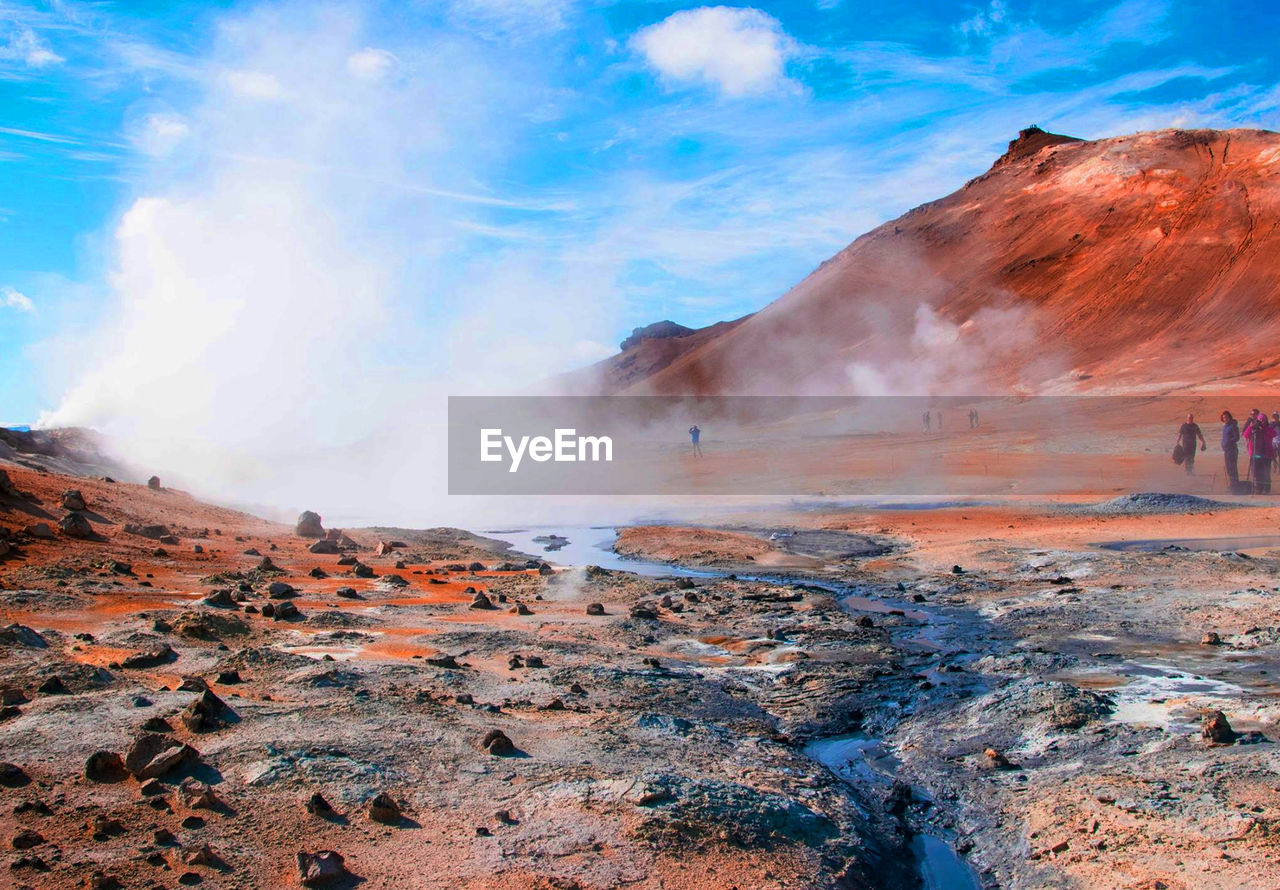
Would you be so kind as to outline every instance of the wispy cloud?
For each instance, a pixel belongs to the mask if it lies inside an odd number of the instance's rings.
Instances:
[[[0,305],[26,313],[32,313],[35,309],[33,301],[27,296],[11,286],[2,286],[0,290]]]
[[[4,61],[17,62],[29,68],[41,69],[60,64],[66,60],[55,52],[32,28],[9,22],[7,34],[0,45],[0,62]],[[4,24],[0,24],[0,28],[4,28]]]

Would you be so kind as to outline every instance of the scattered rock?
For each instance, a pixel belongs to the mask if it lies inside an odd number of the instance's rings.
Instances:
[[[374,797],[368,805],[368,815],[371,820],[380,824],[393,825],[398,823],[401,818],[401,810],[399,804],[388,794],[384,792]]]
[[[68,694],[70,690],[59,676],[55,675],[47,679],[37,687],[37,692],[48,695],[59,695]]]
[[[602,616],[606,613],[603,604],[599,603],[591,603],[586,606],[586,614],[590,616]]]
[[[1202,736],[1213,744],[1229,745],[1236,741],[1237,734],[1231,726],[1225,714],[1220,710],[1213,710],[1205,714],[1202,721]]]
[[[298,537],[325,539],[325,534],[320,515],[308,510],[299,515],[295,528],[295,532]]]
[[[125,757],[125,766],[138,781],[162,777],[175,770],[195,764],[199,758],[199,752],[191,746],[159,733],[143,733],[138,737]]]
[[[308,887],[322,887],[343,881],[349,877],[349,873],[345,866],[343,857],[337,852],[330,850],[322,850],[315,853],[299,851],[296,855],[299,878],[302,885]]]
[[[487,595],[482,592],[477,592],[469,606],[470,609],[485,610],[494,610],[496,608]]]
[[[153,475],[148,479],[147,484],[148,488],[152,490],[161,490],[161,484],[158,476]]]
[[[84,776],[91,781],[101,783],[113,783],[124,781],[128,776],[124,761],[119,754],[104,750],[100,750],[91,755],[86,761],[84,769]]]
[[[16,850],[27,850],[41,845],[45,843],[45,839],[39,832],[29,829],[24,829],[15,834],[11,841],[12,847]]]
[[[165,644],[159,648],[145,653],[135,654],[127,657],[121,662],[121,666],[126,669],[142,669],[155,667],[173,662],[178,658],[178,654],[169,644]]]
[[[1221,645],[1221,639],[1219,634],[1210,630],[1204,634],[1200,641],[1202,645],[1211,646]]]
[[[66,510],[75,512],[87,510],[87,504],[79,489],[67,489],[61,496],[61,506]]]
[[[275,600],[291,599],[299,595],[293,586],[283,581],[274,581],[268,586],[267,591],[268,598]]]
[[[1009,760],[1004,754],[993,748],[986,748],[983,752],[988,768],[1002,771],[1015,770],[1020,768]]]
[[[55,535],[53,529],[48,523],[42,522],[37,522],[25,526],[25,533],[32,537],[45,540],[52,539]]]
[[[318,791],[313,793],[306,803],[305,808],[308,813],[322,818],[329,819],[336,817],[337,814],[333,807],[321,793]]]
[[[480,743],[480,748],[495,756],[513,756],[516,752],[516,748],[513,742],[501,730],[493,729],[486,733]]]
[[[301,614],[295,605],[289,601],[283,601],[276,605],[271,617],[276,621],[290,621],[299,619]],[[263,614],[266,614],[266,607],[264,606]]]
[[[339,553],[339,548],[337,542],[326,538],[326,539],[319,540],[310,545],[308,549],[310,553],[321,555],[335,555]]]
[[[91,537],[94,533],[93,528],[88,519],[82,512],[70,512],[59,521],[59,527],[64,534],[70,537],[83,539]]]
[[[30,779],[26,772],[20,767],[10,762],[0,762],[0,786],[11,788],[24,787],[30,783]]]

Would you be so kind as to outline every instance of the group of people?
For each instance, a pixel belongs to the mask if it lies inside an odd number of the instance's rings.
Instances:
[[[930,433],[933,427],[933,418],[936,414],[936,426],[939,431],[942,431],[943,421],[942,411],[940,410],[933,412],[926,410],[923,414],[922,419],[924,433]],[[969,429],[976,429],[979,424],[979,416],[976,409],[971,409],[968,413]]]
[[[1271,477],[1273,466],[1280,458],[1280,412],[1274,412],[1269,418],[1265,412],[1254,408],[1242,427],[1228,410],[1221,412],[1221,446],[1226,474],[1232,491],[1250,491],[1255,494],[1269,494],[1271,490]],[[1193,474],[1197,443],[1201,452],[1208,448],[1201,429],[1195,422],[1193,414],[1189,414],[1179,430],[1177,445],[1181,448],[1183,465],[1187,474]],[[1243,439],[1247,451],[1246,482],[1242,485],[1239,473],[1240,444]]]

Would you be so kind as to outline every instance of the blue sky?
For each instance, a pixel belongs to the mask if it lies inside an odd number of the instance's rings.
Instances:
[[[1026,124],[1090,138],[1166,126],[1276,127],[1280,120],[1280,7],[1243,2],[1027,2],[870,4],[853,0],[801,0],[744,7],[592,0],[447,0],[413,3],[0,3],[0,421],[54,420],[103,426],[148,404],[189,438],[252,422],[263,390],[281,395],[281,416],[323,442],[339,428],[375,426],[389,409],[380,394],[412,382],[448,387],[460,380],[518,384],[602,357],[633,326],[664,318],[698,326],[759,309],[867,228],[957,187],[987,166]],[[291,406],[340,393],[350,406],[322,417]]]

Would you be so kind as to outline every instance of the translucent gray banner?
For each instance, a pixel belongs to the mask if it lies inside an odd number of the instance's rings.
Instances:
[[[1275,431],[1250,422],[1250,411],[1280,409],[1280,393],[1273,397],[1201,395],[1182,396],[894,397],[450,397],[448,415],[449,492],[455,495],[989,495],[1117,492],[1148,489],[1228,494],[1261,488],[1272,464],[1261,449],[1253,460],[1250,441],[1274,438]],[[1223,410],[1232,411],[1240,433],[1234,465],[1240,484],[1232,487],[1231,447],[1224,448]],[[1189,436],[1195,446],[1180,464],[1173,461],[1175,445]],[[1190,413],[1199,431],[1182,428]]]

